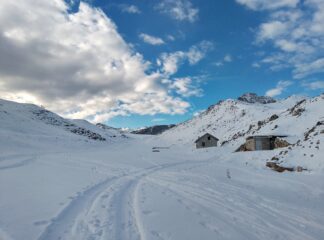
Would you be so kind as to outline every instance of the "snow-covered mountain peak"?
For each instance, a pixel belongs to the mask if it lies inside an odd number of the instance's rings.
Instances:
[[[256,103],[265,104],[277,102],[276,101],[274,98],[267,96],[259,96],[255,93],[246,93],[244,94],[237,99],[240,101],[250,103]]]
[[[193,144],[196,138],[207,132],[219,138],[222,143],[231,142],[234,148],[243,141],[247,136],[257,134],[280,134],[299,136],[303,135],[307,128],[311,128],[324,114],[320,109],[321,104],[324,104],[323,95],[312,98],[306,98],[299,96],[294,96],[271,103],[263,104],[257,104],[239,100],[228,99],[211,106],[208,109],[192,119],[178,125],[162,134],[162,137],[175,142],[181,142],[185,144]]]

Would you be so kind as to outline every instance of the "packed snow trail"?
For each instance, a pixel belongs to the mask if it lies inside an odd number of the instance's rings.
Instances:
[[[117,177],[110,179],[110,178],[98,184],[81,194],[81,196],[72,201],[55,219],[53,223],[46,228],[45,232],[41,235],[40,240],[63,239],[94,239],[100,237],[107,239],[128,239],[131,235],[136,236],[139,234],[136,226],[136,221],[132,216],[127,214],[132,214],[132,209],[129,209],[133,189],[137,179],[144,175],[150,168],[124,176]]]
[[[52,222],[45,230],[38,240],[71,239],[144,239],[145,232],[141,223],[138,219],[138,215],[139,211],[136,207],[137,185],[147,177],[153,174],[176,166],[185,165],[197,165],[197,162],[190,163],[186,162],[181,162],[154,166],[122,176],[107,179],[94,186],[82,193],[67,206]],[[199,161],[198,165],[203,164]]]
[[[188,240],[205,239],[239,240],[274,239],[309,239],[320,240],[324,234],[324,177],[322,173],[287,173],[279,174],[263,167],[265,163],[255,160],[251,161],[251,154],[228,154],[228,150],[216,149],[193,151],[180,146],[174,146],[169,149],[162,149],[158,152],[152,152],[152,147],[166,144],[154,142],[152,138],[127,141],[121,144],[92,146],[91,148],[63,150],[50,153],[27,154],[1,156],[0,183],[0,190],[7,193],[0,196],[1,215],[0,220],[0,239],[71,240],[139,240],[184,239]]]

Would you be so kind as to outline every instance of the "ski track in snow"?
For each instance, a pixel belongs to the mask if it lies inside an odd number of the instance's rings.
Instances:
[[[292,207],[288,204],[281,205],[281,203],[275,202],[268,199],[262,198],[254,192],[247,189],[238,189],[230,184],[220,185],[218,190],[207,189],[200,185],[180,182],[173,179],[171,175],[166,175],[163,177],[156,176],[148,178],[153,185],[158,185],[164,189],[163,194],[167,195],[182,205],[185,209],[194,213],[200,221],[201,225],[213,232],[223,239],[230,239],[221,229],[232,229],[226,232],[231,232],[235,239],[298,239],[302,240],[307,239],[317,239],[305,233],[305,229],[312,229],[324,232],[324,226],[312,215],[303,209]],[[235,199],[232,198],[230,193],[234,193]],[[286,208],[286,212],[281,210]]]
[[[25,166],[36,160],[36,157],[32,157],[30,158],[29,158],[21,160],[10,160],[10,164],[3,164],[4,160],[2,160],[0,166],[0,170],[3,170],[15,168]],[[12,163],[13,162],[15,163]]]
[[[89,240],[106,239],[138,239],[145,240],[145,230],[141,221],[138,206],[138,186],[141,181],[154,173],[168,169],[176,166],[190,164],[200,166],[209,162],[207,161],[191,162],[187,161],[161,165],[157,165],[120,176],[109,178],[99,183],[85,191],[76,198],[72,200],[70,204],[59,213],[46,228],[37,240],[80,240],[85,239]]]

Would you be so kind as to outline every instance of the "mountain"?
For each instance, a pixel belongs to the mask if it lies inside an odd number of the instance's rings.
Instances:
[[[286,99],[267,104],[256,102],[251,103],[246,101],[230,99],[220,101],[216,104],[209,107],[191,120],[179,124],[161,135],[166,138],[176,142],[180,142],[192,144],[198,136],[201,136],[207,132],[208,132],[220,139],[220,142],[227,142],[239,135],[242,135],[248,131],[251,125],[257,126],[250,129],[256,130],[259,122],[271,117],[273,115],[279,115],[288,109],[293,107],[297,102],[303,100],[303,97],[293,96]],[[244,95],[238,99],[243,99],[245,95]]]
[[[264,104],[273,103],[277,101],[273,98],[268,96],[258,96],[257,94],[253,93],[246,93],[239,97],[238,100],[249,103],[259,103]]]
[[[157,125],[149,127],[147,127],[132,131],[131,133],[135,134],[152,135],[157,135],[162,133],[174,127],[176,125],[172,124],[170,125]]]
[[[322,239],[324,234],[324,150],[324,95],[311,98],[306,98],[294,96],[271,103],[249,102],[229,99],[215,104],[196,117],[155,136],[130,134],[125,136],[118,130],[101,124],[94,125],[87,121],[67,119],[38,106],[0,100],[0,240],[10,240],[95,239],[99,240],[112,239],[203,239],[207,240],[220,239],[234,240],[249,239],[299,239]],[[273,134],[288,135],[289,146],[268,151],[235,152],[248,135]],[[208,131],[220,139],[221,146],[205,149],[195,149],[194,139]],[[292,171],[279,174],[282,169]]]
[[[324,123],[324,94],[312,98],[293,96],[280,100],[276,100],[252,94],[245,94],[237,99],[228,99],[211,106],[197,116],[190,120],[176,125],[158,125],[131,132],[144,135],[158,135],[157,138],[163,140],[168,146],[175,145],[193,149],[195,140],[206,133],[210,133],[219,139],[221,147],[229,152],[233,152],[243,144],[248,136],[259,135],[288,135],[286,139],[290,146],[281,151],[272,151],[271,158],[289,166],[298,163],[313,169],[323,156],[319,152],[323,145]],[[67,143],[76,146],[81,142],[90,143],[116,142],[130,137],[137,138],[131,134],[127,134],[117,129],[101,124],[95,125],[85,120],[76,120],[66,119],[54,113],[36,105],[18,103],[0,100],[0,120],[1,124],[0,133],[0,144],[4,150],[10,141],[10,151],[15,151],[13,145],[28,148],[32,145],[42,148],[46,148],[50,145],[63,145]]]
[[[298,96],[293,96],[280,100],[265,103],[263,100],[259,101],[260,96],[253,100],[245,95],[236,100],[230,99],[223,101],[209,107],[208,109],[192,119],[178,125],[162,134],[161,137],[171,143],[185,145],[194,148],[194,143],[196,139],[206,133],[209,133],[220,139],[220,144],[231,152],[235,151],[240,145],[244,143],[246,138],[253,135],[288,135],[286,139],[292,146],[284,148],[284,152],[273,152],[273,159],[279,159],[283,164],[290,165],[296,164],[307,165],[310,169],[320,162],[323,155],[319,150],[323,148],[324,136],[324,93],[320,96],[309,98]]]
[[[122,137],[122,135],[119,131],[112,129],[103,129],[96,126],[85,120],[76,120],[66,119],[56,114],[41,107],[31,104],[25,104],[8,101],[0,99],[0,119],[1,125],[0,132],[0,136],[6,136],[12,140],[19,142],[23,145],[32,144],[34,139],[40,144],[58,143],[60,142],[67,141],[71,142],[86,141],[104,142],[111,141],[117,137]]]

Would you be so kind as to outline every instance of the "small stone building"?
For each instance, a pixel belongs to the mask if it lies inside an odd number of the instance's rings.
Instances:
[[[239,148],[245,148],[239,150],[244,151],[249,151],[268,150],[273,150],[273,149],[281,147],[285,147],[289,145],[289,143],[285,141],[280,139],[281,138],[287,137],[288,136],[280,135],[261,135],[257,136],[251,136],[247,138],[245,144],[244,144]]]
[[[196,148],[200,148],[215,147],[217,146],[219,139],[212,135],[208,133],[205,134],[197,139],[195,142],[196,144]]]

